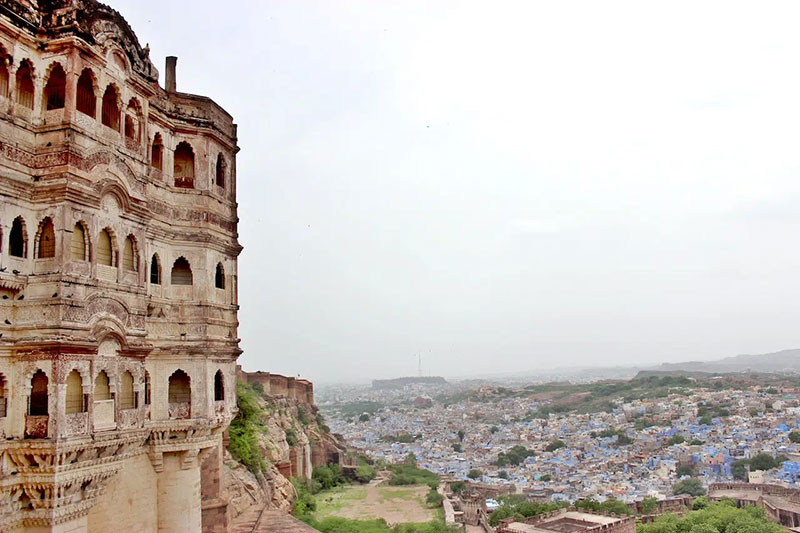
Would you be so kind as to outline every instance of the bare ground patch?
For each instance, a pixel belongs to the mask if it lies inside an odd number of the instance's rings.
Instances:
[[[410,522],[426,522],[436,518],[436,510],[428,508],[424,502],[429,488],[423,485],[405,486],[392,486],[371,483],[365,486],[350,486],[323,492],[317,496],[317,510],[315,514],[319,520],[331,516],[355,519],[371,519],[382,518],[390,524],[394,524]]]

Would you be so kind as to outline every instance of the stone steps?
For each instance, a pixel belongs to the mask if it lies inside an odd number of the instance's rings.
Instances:
[[[232,525],[231,529],[231,533],[312,533],[317,532],[317,530],[288,514],[277,510],[262,509],[258,507],[254,507],[244,513],[237,518]]]

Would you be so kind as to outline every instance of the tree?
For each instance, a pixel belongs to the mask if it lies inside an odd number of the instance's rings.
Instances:
[[[695,510],[699,510],[704,508],[708,506],[709,502],[707,496],[701,496],[699,497],[694,499],[692,503],[692,509]]]
[[[706,494],[706,490],[701,480],[696,478],[689,478],[677,482],[673,487],[673,494],[678,495],[687,494],[696,497],[702,496]]]
[[[562,441],[557,439],[553,441],[546,447],[546,451],[551,452],[553,452],[561,448],[566,447],[566,444]]]
[[[538,479],[543,482],[548,482],[552,480],[552,475],[550,474],[544,474]]]
[[[498,477],[502,479],[508,480],[509,479],[509,475],[508,474],[505,470],[502,470],[498,472]]]
[[[372,480],[376,477],[376,472],[374,468],[366,464],[362,464],[357,467],[355,476],[358,481],[362,483],[367,483]]]
[[[694,474],[694,468],[689,464],[680,464],[677,468],[676,473],[678,477],[691,476]]]
[[[467,477],[474,480],[478,479],[482,477],[483,473],[481,470],[472,468],[467,474]]]
[[[788,435],[789,440],[793,443],[800,443],[800,431],[791,431]]]
[[[687,440],[686,439],[683,435],[677,434],[670,437],[667,441],[667,445],[670,446],[683,443]]]
[[[320,466],[313,469],[312,476],[313,480],[319,483],[321,489],[326,490],[335,487],[338,483],[337,474],[331,466]]]
[[[457,482],[452,482],[450,485],[450,490],[455,494],[459,494],[465,491],[466,490],[466,486],[465,482],[461,481],[455,481]]]
[[[465,435],[464,431],[463,430],[459,430],[457,434],[460,442],[463,442]]]
[[[370,420],[370,418],[368,414],[364,413],[359,416],[359,421],[362,422],[366,422]]]
[[[632,514],[631,509],[623,502],[619,500],[611,498],[605,501],[600,504],[600,511],[609,514],[628,515]]]
[[[490,433],[493,434],[499,431],[499,430],[497,426],[492,426],[490,429]]]
[[[622,446],[629,445],[633,443],[633,439],[630,438],[627,434],[623,433],[619,433],[617,436],[617,440],[616,442],[617,446]]]
[[[658,518],[653,522],[646,524],[641,524],[637,529],[638,533],[718,533],[722,531],[729,533],[778,533],[785,530],[778,524],[767,520],[763,509],[752,506],[737,508],[734,501],[709,503],[704,507],[698,510],[693,510],[682,517],[669,513]]]
[[[760,453],[750,459],[750,464],[751,470],[769,470],[775,468],[779,465],[777,461],[771,455],[764,453]]]
[[[744,459],[734,461],[731,465],[732,473],[735,480],[742,481],[747,481],[748,477],[748,472],[747,468],[749,464],[749,460]]]
[[[642,500],[641,505],[642,514],[647,515],[652,514],[655,509],[657,505],[657,498],[646,498]]]
[[[463,448],[461,444],[459,443],[454,443],[452,444],[452,448],[456,453],[460,453],[463,452]]]
[[[441,506],[444,498],[435,488],[430,488],[426,498],[426,503],[433,507],[437,507]]]

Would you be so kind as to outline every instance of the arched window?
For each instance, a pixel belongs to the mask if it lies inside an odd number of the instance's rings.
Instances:
[[[82,223],[78,222],[74,226],[70,244],[70,256],[72,260],[82,261],[86,261],[88,256],[87,252],[88,248],[86,238],[86,232]]]
[[[26,257],[27,253],[27,238],[24,225],[24,219],[20,216],[13,221],[9,237],[9,255],[17,257]]]
[[[134,382],[132,374],[128,371],[127,371],[122,374],[120,396],[120,409],[131,409],[135,408]]]
[[[184,257],[180,257],[174,262],[171,273],[171,285],[193,285],[193,279],[191,267],[188,261]]]
[[[161,281],[161,267],[159,258],[157,253],[152,255],[150,266],[150,284],[160,285]]]
[[[151,401],[151,381],[149,372],[145,370],[145,382],[144,401],[145,405],[150,405]]]
[[[84,69],[78,79],[77,90],[76,109],[80,112],[94,118],[96,113],[96,99],[94,89],[94,78],[90,69]]]
[[[107,228],[101,231],[98,237],[97,246],[97,263],[101,265],[114,266],[114,257],[112,239],[110,232]]]
[[[156,132],[153,142],[151,150],[151,166],[156,169],[160,171],[163,169],[163,142],[160,134]]]
[[[168,392],[169,414],[170,418],[190,418],[191,406],[191,386],[189,376],[183,371],[178,369],[169,377]]]
[[[100,371],[95,378],[94,389],[94,401],[110,400],[111,398],[109,379],[105,371]]]
[[[190,188],[194,188],[194,153],[190,144],[184,141],[178,144],[175,150],[174,157],[174,170],[173,174],[175,187]]]
[[[77,413],[86,411],[86,404],[85,406],[82,384],[82,379],[77,370],[72,370],[67,377],[66,384],[66,393],[65,412],[68,414]]]
[[[33,110],[34,93],[33,70],[29,60],[23,60],[18,69],[16,75],[16,103]]]
[[[41,224],[37,244],[37,258],[51,258],[55,256],[55,239],[54,226],[52,220],[48,217],[46,217]]]
[[[63,68],[59,63],[55,63],[51,69],[44,91],[44,97],[46,104],[46,111],[64,108],[65,102],[66,74]]]
[[[2,374],[0,374],[0,418],[3,418],[7,416],[7,404],[6,399],[7,395],[6,386],[6,380]]]
[[[218,370],[215,375],[214,382],[214,401],[224,401],[224,377],[222,371]]]
[[[138,256],[136,248],[136,244],[133,237],[130,235],[125,239],[123,253],[123,269],[129,271],[138,271]]]
[[[10,78],[7,58],[8,56],[5,50],[0,46],[0,97],[8,98],[9,94],[9,82]]]
[[[31,392],[29,400],[28,415],[33,416],[48,416],[48,377],[42,370],[38,370],[33,376],[31,380]]]
[[[216,167],[216,185],[221,187],[225,187],[225,161],[221,153],[217,156]]]
[[[225,276],[223,267],[222,263],[218,263],[216,267],[215,280],[215,287],[219,289],[225,289]]]
[[[102,103],[101,118],[102,124],[107,126],[115,131],[119,131],[120,123],[120,116],[119,97],[117,89],[113,84],[109,84],[106,89],[103,96]]]
[[[140,106],[135,98],[131,98],[127,107],[124,128],[125,137],[134,141],[138,144],[140,138],[139,133],[139,128]]]

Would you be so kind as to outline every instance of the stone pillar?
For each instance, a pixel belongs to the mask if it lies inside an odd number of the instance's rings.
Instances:
[[[228,503],[222,496],[223,479],[222,479],[224,450],[220,444],[213,448],[201,451],[201,489],[202,511],[202,533],[224,533],[228,531]]]
[[[63,120],[67,122],[72,120],[76,113],[77,83],[82,71],[79,53],[76,47],[70,55],[68,64],[69,67],[66,79],[65,96],[65,103],[63,115]]]
[[[163,453],[163,469],[158,476],[158,531],[166,533],[180,531],[187,532],[200,532],[202,528],[200,469],[196,457],[190,457],[191,452],[181,452],[177,453]]]

